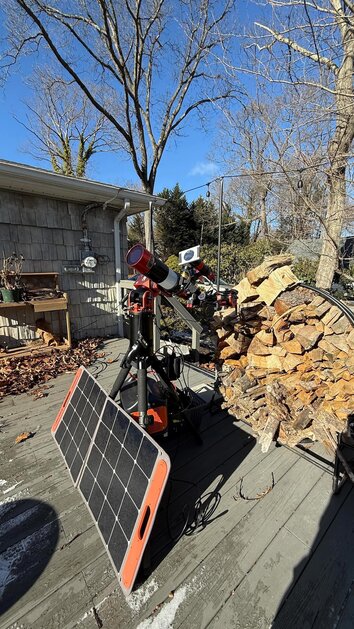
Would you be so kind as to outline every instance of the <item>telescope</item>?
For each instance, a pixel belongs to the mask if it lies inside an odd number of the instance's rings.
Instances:
[[[170,268],[156,256],[146,249],[141,243],[135,245],[128,251],[126,259],[129,266],[133,267],[141,274],[155,283],[161,292],[167,294],[176,294],[180,296],[195,293],[198,289],[195,283],[200,277],[206,277],[211,280],[215,280],[215,275],[211,270],[199,257],[199,247],[194,247],[181,253],[185,254],[183,263],[184,269],[181,274],[175,271]],[[198,255],[195,254],[197,249]]]
[[[121,367],[109,396],[114,399],[119,395],[121,406],[151,434],[161,433],[166,435],[170,426],[175,429],[180,425],[187,423],[198,441],[201,440],[194,410],[191,415],[191,409],[201,408],[200,401],[196,404],[191,391],[187,386],[181,390],[170,382],[179,379],[182,368],[181,357],[172,349],[165,348],[156,355],[153,348],[153,335],[154,301],[158,295],[166,296],[177,295],[188,299],[192,303],[205,295],[195,283],[200,277],[214,279],[214,275],[207,265],[199,258],[199,245],[183,252],[181,273],[174,271],[141,244],[137,243],[129,250],[126,257],[128,265],[138,271],[139,275],[127,297],[127,316],[129,331],[129,347],[121,363]],[[132,368],[136,369],[136,374],[130,374]]]

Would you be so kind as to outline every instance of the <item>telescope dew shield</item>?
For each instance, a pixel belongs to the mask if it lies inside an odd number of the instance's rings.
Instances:
[[[164,290],[168,292],[173,292],[175,289],[180,287],[181,276],[170,268],[157,258],[141,244],[135,244],[128,252],[126,258],[128,265],[136,269],[140,273],[159,285]]]

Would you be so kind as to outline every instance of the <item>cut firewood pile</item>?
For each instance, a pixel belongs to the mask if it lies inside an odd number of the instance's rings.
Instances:
[[[235,287],[238,291],[238,313],[232,308],[215,313],[213,325],[218,338],[217,357],[221,371],[221,392],[224,398],[224,406],[238,419],[246,421],[258,437],[262,449],[265,453],[273,440],[293,447],[304,440],[319,441],[331,450],[335,450],[337,433],[346,429],[348,417],[354,413],[354,329],[352,324],[339,308],[309,289],[298,286],[300,282],[291,269],[292,257],[281,255],[268,258],[258,267],[249,271],[244,279]]]
[[[43,397],[41,392],[47,382],[62,373],[76,371],[80,365],[88,366],[98,359],[105,356],[104,352],[98,350],[102,343],[102,339],[98,338],[88,338],[79,341],[75,347],[64,352],[53,348],[52,353],[47,355],[3,359],[0,364],[0,401],[7,395],[14,395],[26,392],[32,391],[36,393],[35,397]]]

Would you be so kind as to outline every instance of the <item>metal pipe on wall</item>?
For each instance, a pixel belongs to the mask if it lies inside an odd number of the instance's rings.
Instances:
[[[115,278],[116,300],[118,319],[118,333],[120,337],[124,337],[124,332],[122,312],[122,289],[121,285],[122,273],[122,261],[121,238],[121,223],[129,211],[130,207],[130,200],[125,199],[123,209],[114,217],[114,239],[115,261]]]

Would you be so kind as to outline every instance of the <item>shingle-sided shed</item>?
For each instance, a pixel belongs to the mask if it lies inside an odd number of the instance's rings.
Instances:
[[[127,250],[127,216],[148,210],[150,206],[162,205],[165,200],[152,195],[90,180],[68,177],[37,168],[0,160],[0,255],[8,256],[15,252],[25,257],[23,272],[38,273],[55,272],[59,274],[59,288],[68,294],[72,332],[74,337],[117,335],[122,335],[119,304],[121,296],[120,282],[126,275],[125,255]],[[10,347],[36,337],[35,315],[30,309],[13,307],[0,317],[0,342]],[[92,252],[97,256],[98,262],[94,272],[81,272],[84,230],[86,226]],[[45,314],[55,332],[58,322],[58,313]]]

